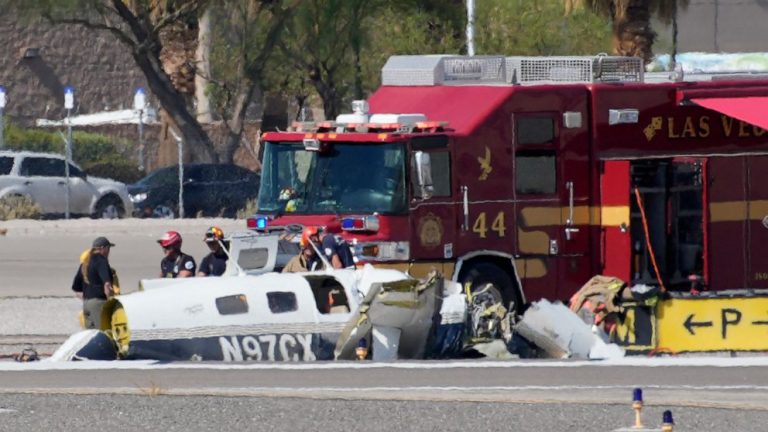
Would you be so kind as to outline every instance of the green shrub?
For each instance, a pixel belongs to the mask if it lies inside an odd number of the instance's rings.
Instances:
[[[140,179],[145,175],[144,171],[138,169],[137,164],[133,161],[128,159],[121,155],[113,153],[82,165],[83,170],[90,175],[113,179],[128,184],[133,183]]]
[[[13,195],[0,199],[0,220],[27,219],[39,219],[41,215],[41,209],[38,204],[34,203],[28,196]]]
[[[73,131],[73,160],[83,168],[88,174],[102,177],[106,177],[130,183],[144,176],[138,169],[137,163],[132,161],[127,155],[131,150],[133,144],[122,138],[117,138],[95,133],[79,131]],[[63,154],[65,149],[66,131],[39,129],[26,129],[10,124],[6,128],[6,144],[9,149]]]

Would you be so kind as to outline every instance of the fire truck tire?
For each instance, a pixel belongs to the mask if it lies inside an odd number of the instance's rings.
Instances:
[[[463,286],[470,282],[470,290],[474,292],[481,289],[490,283],[493,287],[488,292],[495,297],[496,301],[502,300],[505,307],[509,307],[510,302],[514,301],[514,305],[516,313],[522,311],[521,298],[515,284],[509,274],[494,264],[481,262],[473,264],[463,274],[460,281]]]

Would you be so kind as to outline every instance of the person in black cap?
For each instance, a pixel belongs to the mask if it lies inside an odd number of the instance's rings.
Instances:
[[[81,262],[72,284],[72,289],[78,297],[83,298],[83,309],[84,327],[88,329],[100,329],[101,315],[102,309],[108,297],[115,295],[115,290],[113,286],[113,272],[109,265],[108,257],[111,248],[116,246],[105,237],[98,237],[93,241],[91,249],[81,256]]]

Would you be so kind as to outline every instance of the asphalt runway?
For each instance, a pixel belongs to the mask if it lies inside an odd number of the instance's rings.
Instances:
[[[658,427],[663,410],[672,409],[679,431],[764,431],[768,415],[768,361],[757,361],[762,366],[748,366],[750,359],[733,360],[742,366],[716,366],[721,360],[714,359],[709,366],[636,362],[630,366],[613,366],[584,362],[420,362],[385,364],[337,363],[291,365],[150,364],[146,362],[106,362],[57,365],[0,363],[0,430],[15,430],[22,425],[48,430],[160,429],[167,430],[382,430],[444,430],[607,431],[632,425],[635,417],[631,407],[632,388],[640,385],[644,390],[644,423]]]

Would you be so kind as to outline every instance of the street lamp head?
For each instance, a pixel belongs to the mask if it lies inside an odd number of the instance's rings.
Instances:
[[[0,109],[4,109],[6,105],[7,100],[6,97],[6,92],[5,87],[1,86],[0,87]]]
[[[146,107],[146,95],[144,89],[140,86],[136,91],[134,97],[134,110],[144,110]]]
[[[73,87],[67,85],[64,89],[64,108],[70,110],[74,108],[74,91]]]

